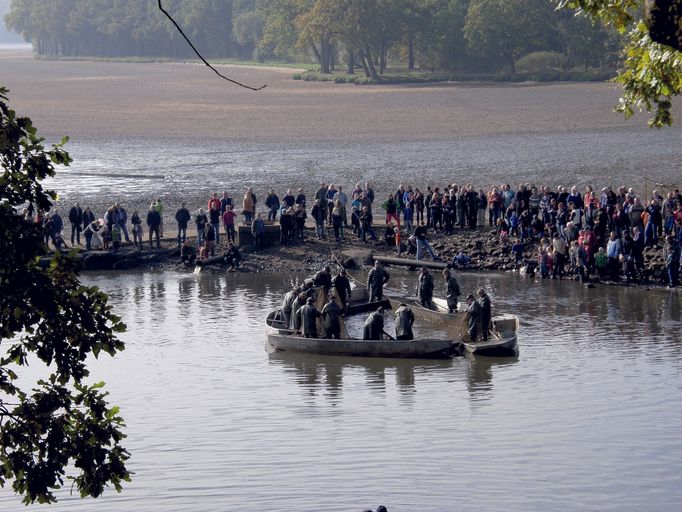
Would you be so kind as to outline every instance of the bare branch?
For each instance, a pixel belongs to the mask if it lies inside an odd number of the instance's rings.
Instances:
[[[242,87],[254,91],[259,91],[266,87],[267,83],[259,87],[253,87],[229,78],[223,75],[209,63],[207,61],[200,53],[170,14],[164,9],[160,0],[158,0],[158,6],[161,12],[169,19],[196,54],[204,63],[207,66],[217,74],[217,75],[225,80]]]

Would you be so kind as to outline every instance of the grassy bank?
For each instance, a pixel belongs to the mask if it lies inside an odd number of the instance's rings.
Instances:
[[[390,73],[382,75],[376,80],[357,74],[337,73],[325,74],[310,70],[302,73],[297,73],[293,75],[294,80],[315,81],[342,83],[351,83],[359,85],[390,84],[410,84],[452,82],[511,82],[515,83],[532,81],[537,82],[598,82],[610,80],[614,75],[616,71],[562,71],[554,70],[498,74],[468,73]]]
[[[122,62],[125,63],[180,63],[203,64],[202,60],[196,59],[175,59],[167,57],[140,56],[118,57],[96,56],[74,56],[52,55],[43,55],[35,54],[36,59],[45,60],[72,61]],[[316,66],[309,63],[293,62],[286,62],[271,60],[266,60],[262,62],[253,60],[225,59],[207,59],[213,65],[231,65],[278,68],[288,69],[303,70],[310,73]]]

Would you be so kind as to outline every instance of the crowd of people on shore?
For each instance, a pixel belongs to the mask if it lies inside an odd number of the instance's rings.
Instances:
[[[185,244],[189,225],[195,224],[198,258],[213,256],[222,239],[236,246],[236,227],[240,221],[250,228],[255,251],[262,249],[267,224],[278,222],[280,226],[280,244],[286,246],[306,238],[305,225],[310,215],[317,240],[333,239],[338,245],[351,238],[363,243],[379,242],[401,254],[404,250],[420,260],[428,254],[431,259],[438,259],[428,239],[431,233],[450,235],[459,230],[494,229],[521,265],[530,247],[536,251],[535,263],[542,277],[561,279],[569,273],[586,280],[592,275],[602,279],[636,281],[643,270],[643,254],[646,247],[663,249],[668,285],[678,285],[682,236],[682,195],[679,190],[670,191],[665,198],[655,189],[649,198],[638,195],[633,189],[604,187],[598,193],[589,185],[581,192],[578,188],[520,185],[515,191],[507,184],[476,190],[472,184],[419,188],[401,184],[381,201],[369,183],[358,184],[347,194],[341,185],[321,183],[309,200],[303,189],[287,190],[281,197],[271,188],[263,201],[265,211],[257,212],[258,199],[252,188],[246,187],[240,200],[233,199],[226,190],[220,197],[216,192],[209,197],[206,208],[201,207],[192,214],[183,202],[174,214],[178,246]],[[78,244],[83,233],[86,248],[118,251],[123,240],[142,248],[146,228],[149,245],[159,247],[164,233],[164,204],[157,198],[141,216],[136,209],[129,219],[126,209],[116,202],[98,220],[90,209],[75,203],[67,215],[71,230],[71,245]],[[63,235],[64,223],[58,211],[54,208],[49,214],[27,210],[26,214],[43,227],[46,243],[51,241],[56,248],[67,247]],[[382,234],[375,222],[377,216],[383,217]]]
[[[279,310],[279,323],[293,332],[305,337],[314,338],[341,339],[341,317],[350,310],[352,292],[351,281],[343,268],[333,277],[330,266],[325,266],[310,279],[294,287],[284,295]],[[379,340],[383,339],[408,340],[414,339],[413,327],[415,316],[411,307],[405,302],[400,303],[394,313],[395,337],[385,331],[383,296],[384,287],[391,277],[379,261],[375,261],[366,278],[367,300],[369,304],[381,304],[371,312],[364,323],[362,340]],[[471,342],[488,340],[492,316],[492,305],[490,297],[483,288],[478,288],[476,297],[472,294],[467,295],[465,312],[468,338]],[[415,293],[419,306],[428,309],[434,309],[433,298],[436,287],[434,277],[426,267],[422,267],[418,276]],[[453,270],[448,268],[442,270],[444,296],[446,300],[449,314],[456,315],[458,311],[460,288]],[[321,296],[325,305],[320,309],[316,306]]]

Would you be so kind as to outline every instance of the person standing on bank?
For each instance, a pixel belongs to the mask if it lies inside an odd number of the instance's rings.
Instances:
[[[401,303],[395,313],[395,324],[396,340],[412,340],[414,337],[412,328],[414,321],[414,315],[412,311],[405,303]]]
[[[164,206],[160,198],[157,198],[157,200],[155,204],[155,208],[159,215],[159,231],[160,237],[164,237],[164,226],[163,222]]]
[[[251,227],[252,234],[254,241],[254,251],[257,252],[263,249],[263,242],[265,231],[265,226],[264,222],[261,217],[261,213],[258,213],[256,217],[253,221]]]
[[[83,221],[83,212],[77,201],[71,209],[70,209],[68,217],[71,224],[71,245],[74,246],[75,240],[79,246],[80,244],[80,235],[82,231]]]
[[[481,337],[482,341],[487,341],[489,336],[491,320],[491,302],[490,298],[483,288],[479,288],[477,293],[478,295],[478,302],[480,306]]]
[[[374,267],[369,272],[367,278],[367,285],[369,292],[368,302],[379,301],[383,300],[383,287],[389,279],[390,277],[388,273],[382,266],[381,262],[375,261]]]
[[[190,214],[186,207],[184,202],[182,202],[180,207],[175,214],[175,218],[177,222],[178,227],[177,238],[177,245],[180,246],[186,241],[187,235],[187,229],[188,223],[191,218]]]
[[[147,214],[147,223],[149,231],[149,241],[150,247],[153,247],[152,239],[155,234],[157,248],[160,248],[160,229],[161,219],[160,214],[157,208],[155,203],[152,203]]]

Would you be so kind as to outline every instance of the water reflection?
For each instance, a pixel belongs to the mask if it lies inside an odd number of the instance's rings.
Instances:
[[[332,404],[341,400],[345,380],[354,382],[359,375],[371,394],[384,395],[392,384],[402,397],[409,399],[401,403],[408,404],[418,388],[416,375],[423,375],[426,384],[433,372],[447,372],[453,369],[453,360],[428,360],[348,357],[286,352],[276,352],[268,355],[270,364],[281,368],[289,375],[293,375],[294,382],[301,387],[306,396],[324,396]]]
[[[467,388],[472,402],[478,403],[491,400],[494,396],[493,381],[493,375],[496,369],[506,366],[513,365],[519,362],[519,355],[508,357],[467,356]]]

